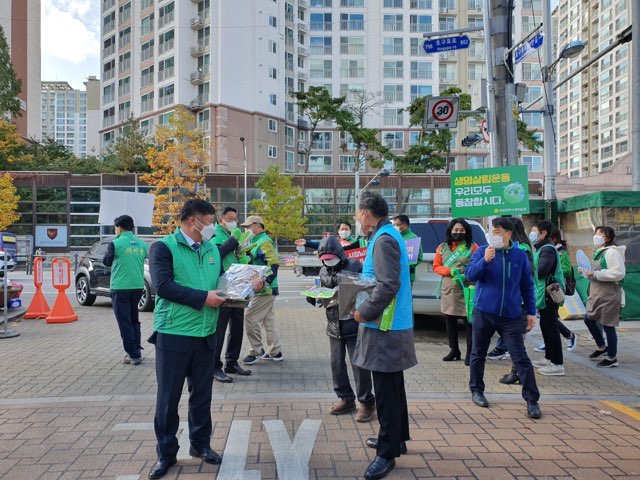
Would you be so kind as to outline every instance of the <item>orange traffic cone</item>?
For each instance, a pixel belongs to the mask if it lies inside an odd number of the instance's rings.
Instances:
[[[26,319],[36,319],[45,318],[50,315],[51,309],[46,300],[43,294],[40,286],[37,286],[35,293],[31,302],[24,317]]]
[[[78,320],[78,316],[74,311],[65,293],[64,289],[59,289],[58,294],[50,314],[46,319],[46,323],[69,323]]]

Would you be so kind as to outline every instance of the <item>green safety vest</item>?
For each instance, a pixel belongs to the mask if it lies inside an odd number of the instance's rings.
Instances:
[[[111,269],[110,286],[111,290],[142,290],[144,287],[144,261],[147,256],[148,251],[148,247],[146,243],[138,238],[131,231],[123,231],[113,240],[115,255]]]
[[[547,280],[538,278],[537,268],[539,263],[540,252],[546,247],[553,249],[556,255],[557,262],[556,263],[556,268],[553,274],[553,283],[558,283],[561,285],[563,292],[565,289],[565,278],[562,270],[560,257],[556,248],[551,244],[544,244],[539,250],[534,253],[534,283],[535,291],[536,307],[540,310],[546,308],[546,294]]]
[[[250,253],[253,265],[268,266],[268,263],[263,261],[258,258],[258,252],[260,248],[264,243],[269,242],[273,245],[273,240],[270,238],[263,232],[255,237],[252,243],[252,248]],[[271,284],[266,284],[262,291],[255,293],[260,296],[272,295],[272,289],[278,287],[278,280],[277,275]]]

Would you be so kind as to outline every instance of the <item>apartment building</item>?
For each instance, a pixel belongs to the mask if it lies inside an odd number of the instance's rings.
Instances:
[[[303,47],[306,43],[308,0],[286,2],[258,0],[150,0],[130,1],[101,0],[102,73],[101,78],[101,142],[103,147],[114,139],[122,122],[132,115],[139,118],[144,129],[151,135],[157,126],[166,123],[175,107],[182,104],[193,111],[197,125],[205,134],[205,142],[211,153],[210,172],[242,172],[244,163],[241,136],[246,139],[248,171],[263,171],[268,165],[278,162],[284,165],[284,139],[297,135],[293,104],[285,102],[285,90],[299,89],[305,86],[308,50]],[[285,123],[290,125],[285,134]]]
[[[558,160],[559,174],[571,177],[583,177],[595,175],[610,167],[617,161],[627,155],[630,149],[630,106],[631,102],[630,61],[631,42],[618,47],[565,84],[557,90]],[[560,2],[556,14],[559,47],[573,40],[581,40],[587,44],[581,55],[573,59],[561,62],[557,78],[560,81],[612,43],[616,35],[630,25],[632,0],[568,0]]]
[[[22,107],[22,115],[14,119],[18,133],[25,137],[34,138],[40,138],[40,98],[41,88],[40,83],[41,61],[40,30],[41,4],[40,0],[2,0],[0,4],[0,23],[10,49],[12,65],[18,77],[21,81],[21,91],[18,96]]]
[[[96,143],[88,142],[88,132],[97,132],[99,125],[95,120],[99,115],[99,80],[94,77],[90,77],[85,84],[88,90],[76,90],[71,87],[68,82],[60,82],[42,81],[42,87],[41,102],[42,138],[50,138],[63,145],[77,156],[97,155]]]

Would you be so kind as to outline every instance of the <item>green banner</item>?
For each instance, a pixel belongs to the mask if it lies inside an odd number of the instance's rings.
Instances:
[[[503,167],[457,171],[451,172],[452,210],[452,216],[465,218],[474,217],[512,215],[522,215],[530,212],[528,185],[528,174],[526,166],[509,166]]]

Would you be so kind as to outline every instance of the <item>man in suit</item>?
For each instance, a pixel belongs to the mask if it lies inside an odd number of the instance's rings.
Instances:
[[[223,271],[221,258],[239,245],[235,239],[218,248],[210,242],[215,230],[215,208],[208,202],[199,198],[186,201],[180,213],[180,226],[175,233],[153,244],[150,253],[150,269],[152,280],[156,288],[156,303],[154,313],[154,332],[149,341],[156,345],[156,374],[158,386],[154,424],[157,441],[158,460],[148,475],[150,479],[162,478],[175,463],[179,447],[176,435],[179,427],[178,406],[185,379],[188,383],[189,393],[188,415],[190,446],[189,454],[212,464],[221,464],[221,456],[210,448],[210,440],[212,432],[211,403],[216,340],[215,334],[220,305],[224,302],[217,289],[218,280]],[[264,285],[260,280],[253,288],[260,290]]]

